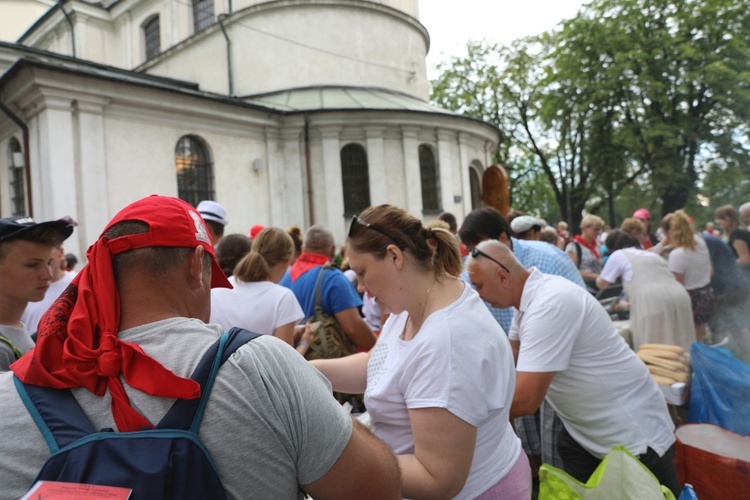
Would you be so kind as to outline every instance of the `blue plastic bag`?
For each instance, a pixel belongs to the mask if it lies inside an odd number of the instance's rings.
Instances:
[[[688,419],[689,422],[710,423],[744,436],[750,435],[750,365],[745,364],[726,349],[718,347],[712,347],[698,343],[693,343],[691,349],[692,378]]]
[[[683,489],[678,499],[679,500],[698,500],[698,497],[690,484],[686,484]]]

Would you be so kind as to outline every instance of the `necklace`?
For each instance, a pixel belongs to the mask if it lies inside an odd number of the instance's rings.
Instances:
[[[414,328],[412,338],[414,337],[421,327],[424,319],[424,315],[429,297],[430,292],[438,280],[436,278],[427,290],[425,295],[425,299],[421,309],[419,322]],[[411,320],[411,318],[408,319]]]

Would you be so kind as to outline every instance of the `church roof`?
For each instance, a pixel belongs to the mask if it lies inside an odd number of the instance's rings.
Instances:
[[[386,89],[367,87],[325,86],[303,87],[249,96],[241,98],[246,102],[286,112],[346,110],[391,110],[414,111],[454,115],[455,113],[432,105],[415,97],[402,93]]]

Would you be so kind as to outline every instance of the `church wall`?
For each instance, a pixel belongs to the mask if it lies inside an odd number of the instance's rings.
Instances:
[[[327,85],[342,85],[361,86],[364,81],[370,86],[394,89],[427,100],[429,91],[425,61],[427,49],[425,35],[415,21],[378,10],[354,6],[348,2],[332,5],[274,2],[275,8],[259,8],[237,13],[226,24],[232,47],[235,95],[248,95],[304,86]],[[226,46],[222,35],[217,26],[208,29],[209,34],[197,44],[190,40],[170,50],[167,54],[144,66],[148,73],[199,82],[203,90],[227,93]]]

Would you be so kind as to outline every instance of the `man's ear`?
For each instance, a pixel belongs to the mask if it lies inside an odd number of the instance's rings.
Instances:
[[[496,266],[495,272],[496,278],[503,286],[505,286],[509,283],[510,279],[510,274],[504,269],[499,266]]]
[[[510,240],[507,234],[507,233],[504,232],[499,235],[498,240],[499,241],[507,246],[509,245],[509,242]]]
[[[203,260],[205,253],[203,246],[197,246],[190,255],[189,260],[189,282],[191,287],[198,288],[202,288],[204,276],[203,269]]]

